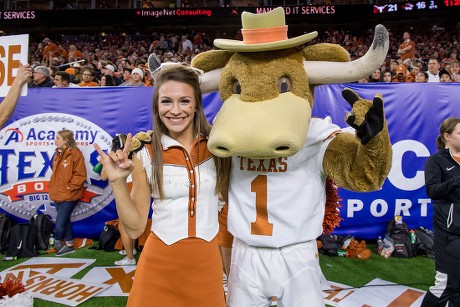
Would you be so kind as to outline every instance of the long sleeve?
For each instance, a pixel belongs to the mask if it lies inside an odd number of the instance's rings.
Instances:
[[[425,165],[425,179],[426,191],[429,197],[434,200],[448,200],[450,196],[460,185],[460,176],[453,177],[443,182],[442,177],[442,167],[436,160],[434,156],[431,156],[427,161]]]
[[[81,189],[86,181],[87,179],[87,174],[86,167],[84,162],[84,158],[81,152],[79,152],[74,161],[73,170],[72,176],[69,183],[69,188],[71,191]]]

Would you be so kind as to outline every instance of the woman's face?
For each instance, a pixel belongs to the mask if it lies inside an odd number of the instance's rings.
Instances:
[[[107,77],[103,76],[101,78],[100,84],[101,86],[105,86],[106,84],[106,78]]]
[[[415,82],[425,82],[427,81],[425,77],[424,73],[421,72],[415,75]]]
[[[169,131],[169,135],[176,140],[188,133],[193,134],[193,125],[196,107],[195,94],[193,87],[191,85],[184,83],[170,80],[164,83],[158,90],[158,111],[160,119]]]
[[[372,74],[372,79],[376,80],[380,80],[381,74],[381,73],[380,69],[375,70]]]
[[[58,132],[56,135],[55,141],[55,145],[57,149],[62,149],[66,147],[66,141]]]
[[[444,137],[446,141],[446,147],[451,148],[458,152],[460,151],[460,123],[458,124],[457,124],[453,132],[450,134],[445,133]]]
[[[391,82],[392,78],[391,73],[389,72],[385,72],[383,77],[383,81],[389,83],[387,82]]]

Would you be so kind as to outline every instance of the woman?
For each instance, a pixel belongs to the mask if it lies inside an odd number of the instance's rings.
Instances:
[[[368,80],[370,83],[375,82],[381,82],[382,80],[382,76],[381,71],[378,67],[369,77],[369,80]]]
[[[115,85],[115,81],[113,77],[114,76],[109,75],[103,75],[101,78],[100,85],[101,87],[106,86],[117,86]]]
[[[430,156],[425,165],[425,178],[427,195],[434,201],[433,223],[435,260],[436,268],[435,285],[430,288],[423,300],[421,307],[436,306],[446,306],[447,301],[449,306],[460,306],[460,118],[448,118],[440,125],[440,134],[437,139],[438,152]]]
[[[218,228],[218,191],[223,191],[227,188],[229,165],[223,165],[228,161],[213,157],[207,148],[207,138],[210,128],[203,111],[201,91],[197,71],[179,64],[165,66],[155,75],[154,110],[154,125],[152,134],[143,133],[136,139],[136,143],[143,141],[151,144],[144,146],[132,156],[132,163],[128,159],[128,149],[131,145],[131,136],[128,135],[125,149],[105,155],[95,143],[114,193],[118,213],[125,229],[131,238],[135,238],[144,232],[150,205],[150,197],[154,197],[151,232],[139,260],[133,286],[128,299],[128,306],[154,306],[203,306],[207,307],[226,306],[222,282],[222,260],[219,253],[217,238]],[[129,194],[126,179],[131,173],[133,182],[131,198]],[[231,238],[227,238],[224,246],[231,246]]]
[[[392,81],[392,77],[391,70],[389,69],[385,69],[383,73],[383,82],[387,83],[391,83]]]
[[[450,65],[450,70],[453,83],[454,82],[460,82],[460,62],[456,60],[454,60]]]
[[[85,189],[87,174],[83,154],[78,148],[72,131],[68,130],[62,130],[57,132],[55,140],[56,150],[53,160],[51,178],[49,184],[49,197],[54,202],[57,213],[55,229],[55,233],[57,256],[61,256],[67,254],[75,252],[73,245],[73,234],[72,223],[70,219],[72,213],[83,193]],[[64,238],[66,244],[61,244]]]

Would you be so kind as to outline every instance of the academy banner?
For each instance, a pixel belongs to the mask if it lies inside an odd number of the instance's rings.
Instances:
[[[98,143],[103,150],[109,150],[112,138],[117,133],[134,133],[151,129],[153,87],[104,87],[100,88],[33,88],[28,90],[28,95],[20,98],[14,114],[5,127],[0,132],[0,210],[12,215],[19,221],[29,220],[35,212],[47,213],[54,218],[56,214],[55,206],[48,196],[48,182],[51,175],[51,163],[55,148],[54,141],[57,130],[72,129],[79,147],[83,152],[88,173],[88,186],[72,217],[75,236],[97,238],[102,230],[104,222],[117,218],[113,194],[107,181],[101,181],[99,174],[92,170],[97,163],[98,155],[92,144]],[[342,201],[341,215],[344,219],[336,234],[351,234],[361,238],[373,238],[383,234],[386,222],[395,215],[402,215],[410,227],[423,226],[431,228],[432,201],[427,197],[424,188],[423,167],[427,157],[436,151],[435,142],[440,122],[448,116],[460,116],[459,99],[460,84],[389,84],[378,83],[374,84],[346,84],[367,99],[372,99],[375,93],[383,94],[393,150],[393,165],[389,176],[381,190],[368,193],[357,193],[340,190]],[[325,85],[316,88],[313,112],[317,117],[331,116],[334,122],[345,129],[349,128],[343,118],[351,108],[341,96],[341,91],[346,85]],[[211,122],[222,105],[218,93],[204,94],[204,107],[206,115]]]

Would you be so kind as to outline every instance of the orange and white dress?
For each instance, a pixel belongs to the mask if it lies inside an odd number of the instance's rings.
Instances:
[[[207,148],[207,138],[197,137],[190,154],[180,143],[165,135],[162,138],[163,150],[163,181],[164,199],[156,199],[152,204],[152,232],[146,242],[136,269],[133,286],[128,299],[128,306],[134,307],[141,306],[172,306],[176,307],[187,306],[214,307],[225,306],[225,298],[222,280],[223,267],[216,236],[219,231],[218,212],[218,198],[214,191],[216,183],[216,171],[213,157]],[[148,177],[151,181],[151,169],[149,144],[137,153],[139,159],[143,162]]]

